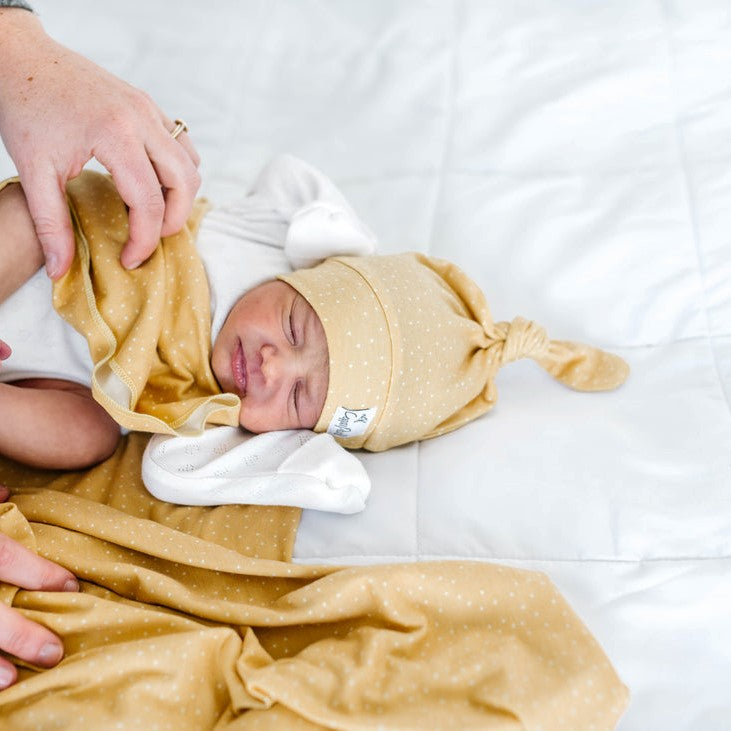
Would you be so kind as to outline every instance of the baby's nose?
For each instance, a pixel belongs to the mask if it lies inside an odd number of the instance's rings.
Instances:
[[[282,381],[288,374],[292,366],[292,359],[287,357],[287,353],[283,350],[272,345],[267,344],[261,347],[262,363],[261,370],[267,385],[276,385]]]

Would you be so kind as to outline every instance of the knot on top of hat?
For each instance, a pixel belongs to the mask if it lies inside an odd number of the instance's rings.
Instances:
[[[613,389],[626,380],[629,370],[627,364],[619,357],[592,346],[565,341],[549,340],[544,328],[522,317],[516,317],[510,322],[494,323],[492,336],[495,341],[491,348],[499,352],[498,367],[522,358],[530,358],[534,360],[553,376],[557,380],[576,390],[583,391],[600,391]]]
[[[525,357],[537,358],[545,354],[548,347],[549,341],[545,329],[534,322],[521,317],[516,317],[510,322],[500,322],[494,324],[494,330],[497,342],[496,344],[500,354],[499,364],[501,366]]]

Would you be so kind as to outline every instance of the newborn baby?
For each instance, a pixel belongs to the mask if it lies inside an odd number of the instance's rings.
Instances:
[[[183,435],[201,434],[207,424],[240,425],[252,432],[302,428],[331,434],[345,447],[377,451],[452,431],[492,408],[496,398],[494,375],[503,364],[529,355],[565,385],[587,391],[614,388],[625,380],[628,370],[622,359],[589,346],[549,340],[542,328],[522,318],[495,324],[480,288],[454,264],[419,254],[370,256],[374,238],[323,174],[292,158],[283,156],[266,168],[252,196],[223,212],[210,211],[200,202],[183,232],[163,240],[152,258],[138,270],[127,273],[117,261],[126,237],[126,211],[109,178],[88,171],[69,184],[67,194],[76,229],[77,255],[69,273],[54,286],[54,308],[83,335],[92,359],[76,374],[71,366],[59,377],[36,343],[30,355],[32,379],[18,371],[4,371],[0,405],[14,408],[12,420],[31,425],[24,440],[7,434],[0,442],[0,451],[22,461],[28,440],[46,445],[33,452],[35,464],[51,467],[84,466],[109,454],[118,439],[116,424],[134,430]],[[252,274],[245,244],[253,242],[280,255]],[[91,447],[73,466],[67,460],[78,442]],[[22,392],[43,396],[43,408],[23,404]]]
[[[127,211],[107,177],[88,171],[69,184],[68,197],[78,245],[73,270],[53,292],[41,269],[42,256],[20,186],[13,179],[0,185],[0,319],[3,337],[12,348],[0,370],[0,404],[5,418],[0,431],[0,452],[31,465],[52,468],[81,468],[102,460],[116,448],[121,428],[183,434],[198,433],[205,423],[239,424],[251,432],[313,427],[322,410],[328,383],[328,352],[323,329],[310,305],[287,284],[273,279],[277,274],[318,262],[328,254],[372,252],[376,241],[332,183],[319,171],[292,156],[278,155],[264,168],[249,194],[231,205],[213,208],[199,200],[188,224],[181,234],[164,239],[154,261],[127,276],[111,254],[126,237]],[[33,261],[36,274],[24,271],[16,263]],[[180,307],[169,302],[173,290],[182,294]],[[126,331],[115,323],[117,318],[133,325]],[[209,402],[192,409],[195,399]]]

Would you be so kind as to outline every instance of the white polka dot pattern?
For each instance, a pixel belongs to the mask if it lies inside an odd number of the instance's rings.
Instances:
[[[141,729],[278,728],[356,728],[421,729],[510,728],[505,719],[520,719],[516,727],[548,730],[613,729],[628,695],[597,643],[544,575],[480,562],[443,562],[351,568],[305,566],[288,563],[299,510],[256,507],[184,508],[159,503],[146,493],[139,479],[139,461],[146,439],[140,434],[130,435],[111,460],[83,474],[54,475],[22,470],[0,459],[0,472],[13,488],[12,503],[0,504],[0,530],[72,570],[81,579],[81,593],[25,592],[1,586],[0,599],[58,633],[65,643],[66,657],[51,671],[20,668],[20,684],[0,693],[0,717],[7,728]]]
[[[338,439],[343,446],[380,451],[398,445],[443,434],[457,428],[491,409],[497,399],[494,378],[500,366],[519,358],[531,357],[567,386],[583,391],[606,390],[622,384],[629,372],[622,359],[589,346],[549,340],[543,328],[523,318],[494,324],[485,297],[476,284],[455,265],[419,254],[402,254],[389,256],[335,257],[316,267],[280,276],[309,300],[324,325],[330,353],[330,382],[326,402],[316,430],[325,431],[338,407],[349,409],[377,408],[377,416],[362,437]]]
[[[129,233],[125,207],[109,177],[87,170],[67,185],[67,192],[76,238],[77,254],[67,275],[54,284],[54,308],[87,339],[93,362],[92,389],[94,396],[119,424],[131,430],[186,435],[200,433],[207,423],[237,425],[241,401],[233,394],[221,394],[210,367],[210,298],[204,269],[193,242],[197,224],[207,207],[204,201],[198,201],[190,219],[181,232],[165,239],[143,266],[130,272],[119,265],[119,255]]]

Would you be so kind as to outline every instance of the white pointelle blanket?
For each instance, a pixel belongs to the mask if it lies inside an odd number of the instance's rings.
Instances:
[[[186,505],[215,505],[232,504],[285,505],[341,513],[354,513],[364,509],[371,486],[369,476],[359,460],[337,444],[331,435],[302,430],[272,432],[254,436],[234,427],[218,427],[207,430],[201,437],[172,437],[164,435],[153,435],[143,455],[142,476],[148,490],[161,500]]]

